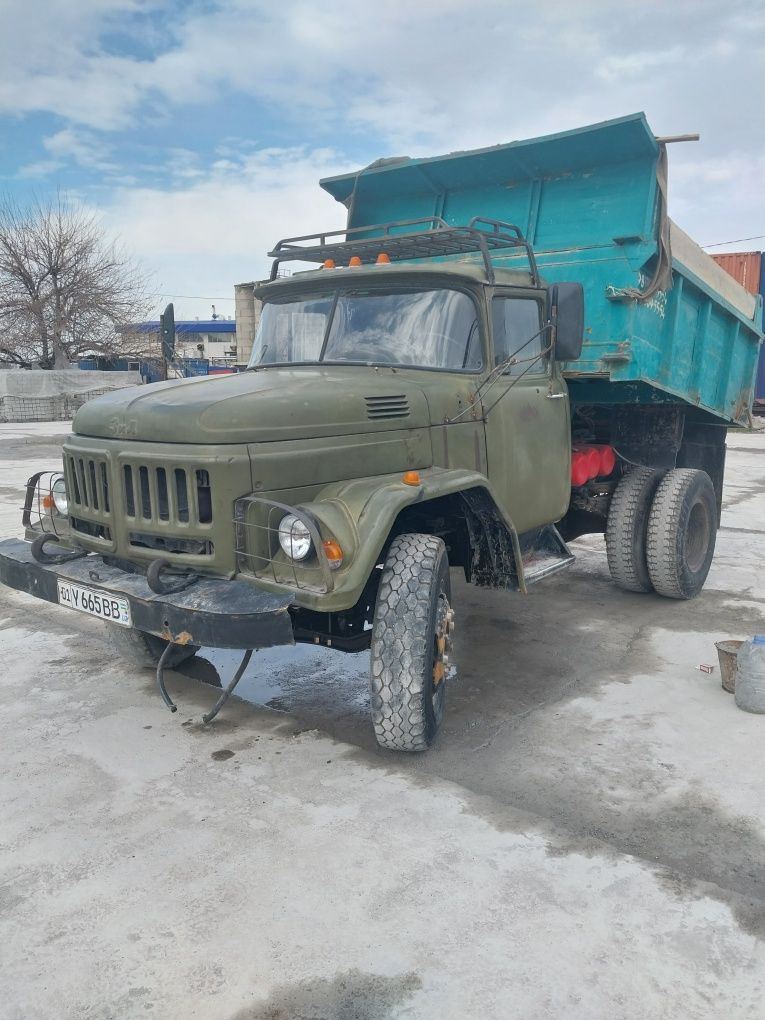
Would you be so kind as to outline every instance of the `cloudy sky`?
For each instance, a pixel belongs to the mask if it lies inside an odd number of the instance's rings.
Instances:
[[[701,244],[732,240],[729,250],[763,249],[765,230],[765,5],[762,0],[646,0],[630,6],[613,0],[481,0],[386,0],[378,3],[338,0],[3,0],[0,10],[0,188],[23,200],[65,190],[101,214],[106,227],[140,258],[154,278],[158,305],[174,298],[178,317],[208,316],[213,299],[220,313],[233,314],[232,284],[265,275],[267,249],[281,236],[342,225],[344,211],[317,187],[318,177],[355,169],[385,155],[431,155],[563,130],[643,110],[657,135],[700,132],[702,141],[670,148],[670,214]]]

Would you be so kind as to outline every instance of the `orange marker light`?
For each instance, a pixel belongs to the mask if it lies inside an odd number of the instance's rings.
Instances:
[[[381,253],[377,255],[376,264],[379,265],[390,264],[391,261],[389,256],[385,253]]]
[[[332,269],[336,268],[336,264],[334,260],[329,258],[324,261],[323,266],[324,269]]]
[[[329,565],[330,569],[337,569],[342,565],[343,559],[343,552],[341,547],[335,540],[332,539],[322,542],[325,555]]]
[[[44,509],[49,510],[53,510],[55,505],[51,495],[45,495],[42,499],[42,505]]]
[[[416,486],[421,484],[421,478],[419,472],[412,470],[413,471],[408,471],[403,475],[402,480],[405,484],[409,485]]]
[[[361,258],[358,256],[351,256],[349,263],[349,267],[360,267],[362,264]]]

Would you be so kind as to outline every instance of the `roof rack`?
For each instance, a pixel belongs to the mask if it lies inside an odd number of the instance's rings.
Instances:
[[[465,226],[452,226],[440,217],[410,219],[282,239],[268,255],[274,259],[269,280],[275,280],[280,263],[289,261],[324,262],[331,259],[342,263],[356,255],[363,261],[373,262],[381,252],[393,259],[418,259],[479,252],[482,256],[488,284],[496,281],[491,253],[508,248],[522,248],[526,253],[534,286],[541,286],[533,249],[516,225],[482,217],[473,217]],[[392,233],[416,226],[422,229]],[[327,240],[344,235],[345,241]]]

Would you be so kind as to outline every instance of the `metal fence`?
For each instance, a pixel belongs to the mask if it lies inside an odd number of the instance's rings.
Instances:
[[[48,396],[12,395],[0,396],[0,422],[16,423],[46,421],[64,421],[71,420],[76,412],[83,404],[96,397],[112,391],[109,387],[81,393],[56,395]]]

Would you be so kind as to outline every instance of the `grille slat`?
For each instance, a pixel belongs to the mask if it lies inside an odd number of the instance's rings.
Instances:
[[[100,473],[102,497],[102,504],[105,512],[109,515],[110,511],[109,484],[105,462],[100,462]]]
[[[174,473],[177,502],[177,508],[178,518],[181,522],[188,523],[189,519],[189,506],[187,476],[185,470],[176,467]]]
[[[152,515],[151,506],[151,499],[149,485],[149,475],[148,468],[143,465],[138,469],[139,493],[139,504],[141,512],[141,516],[145,519],[150,520]]]
[[[395,394],[380,396],[365,396],[368,420],[403,418],[409,417],[409,406],[407,397],[403,394]]]
[[[148,474],[149,496],[150,512],[152,519],[161,519],[158,496],[157,481],[157,469],[149,469]]]
[[[96,476],[96,467],[95,463],[92,459],[87,462],[87,475],[90,491],[91,503],[94,509],[98,510],[101,504],[98,491]]]
[[[168,519],[174,521],[179,520],[176,493],[173,475],[172,471],[167,471],[166,476],[168,511]]]
[[[76,463],[76,472],[79,485],[79,490],[82,504],[86,507],[90,507],[90,501],[83,458],[77,458]]]
[[[161,467],[156,469],[157,508],[157,512],[160,519],[166,521],[170,519],[167,479],[165,468]]]

